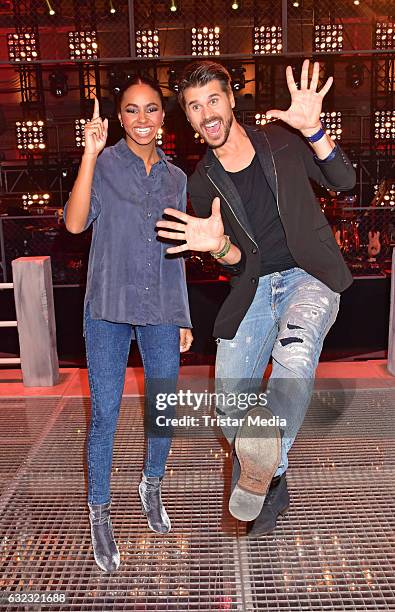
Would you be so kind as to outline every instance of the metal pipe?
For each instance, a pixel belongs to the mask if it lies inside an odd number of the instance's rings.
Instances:
[[[287,7],[288,1],[286,0],[282,0],[281,6],[282,10],[282,26],[283,52],[287,54],[288,44],[288,5]]]
[[[2,269],[3,279],[5,285],[7,282],[6,258],[5,253],[4,237],[3,230],[3,219],[0,218],[0,251],[1,261],[0,265]],[[2,287],[6,288],[4,285]]]
[[[136,56],[135,35],[135,30],[134,7],[134,0],[128,0],[129,27],[129,42],[130,58],[135,60]]]

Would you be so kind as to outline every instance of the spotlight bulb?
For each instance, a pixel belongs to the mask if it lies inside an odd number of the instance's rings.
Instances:
[[[55,10],[53,8],[50,0],[45,0],[48,8],[48,12],[50,16],[56,15],[55,14]]]
[[[177,7],[176,0],[171,0],[170,6],[170,10],[171,12],[175,12],[177,11]]]

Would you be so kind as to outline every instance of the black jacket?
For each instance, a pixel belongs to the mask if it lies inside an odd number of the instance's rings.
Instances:
[[[298,132],[290,129],[280,122],[275,122],[262,127],[243,126],[255,149],[269,185],[275,196],[281,220],[285,231],[288,248],[299,267],[320,280],[336,292],[341,292],[352,283],[352,276],[345,263],[326,218],[320,208],[309,180],[335,191],[351,190],[355,184],[355,172],[344,152],[338,147],[335,157],[326,163],[315,160],[312,149]],[[187,183],[193,209],[198,217],[210,217],[213,197],[219,196],[221,200],[221,213],[226,233],[242,252],[241,262],[236,266],[225,266],[233,274],[230,293],[224,302],[217,316],[214,328],[214,336],[229,339],[233,338],[255,295],[260,271],[260,253],[240,197],[233,183],[212,151],[209,148]]]

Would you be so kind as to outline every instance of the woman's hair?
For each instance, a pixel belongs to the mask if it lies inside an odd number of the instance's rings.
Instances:
[[[124,83],[121,87],[116,99],[116,107],[117,115],[121,110],[122,100],[125,93],[131,86],[142,84],[148,85],[152,89],[157,93],[160,99],[162,108],[164,108],[165,103],[162,91],[158,82],[146,76],[137,74],[132,76],[127,80]]]
[[[194,62],[186,66],[179,81],[179,88],[178,99],[181,106],[185,111],[185,104],[184,93],[187,88],[192,87],[198,87],[203,86],[214,80],[219,80],[222,89],[225,93],[231,91],[230,83],[231,79],[230,75],[226,68],[220,64],[206,60]]]

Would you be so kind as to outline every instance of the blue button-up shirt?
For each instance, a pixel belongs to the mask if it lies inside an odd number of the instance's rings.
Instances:
[[[106,148],[97,159],[92,186],[90,208],[86,229],[93,222],[93,231],[89,259],[85,305],[89,302],[91,318],[138,325],[155,324],[173,324],[183,327],[191,327],[183,256],[166,255],[167,243],[160,240],[155,230],[156,222],[162,217],[164,208],[170,207],[186,211],[186,176],[183,171],[169,162],[162,150],[157,149],[161,160],[152,166],[150,174],[146,174],[144,162],[130,150],[125,140],[121,139],[116,145]]]

